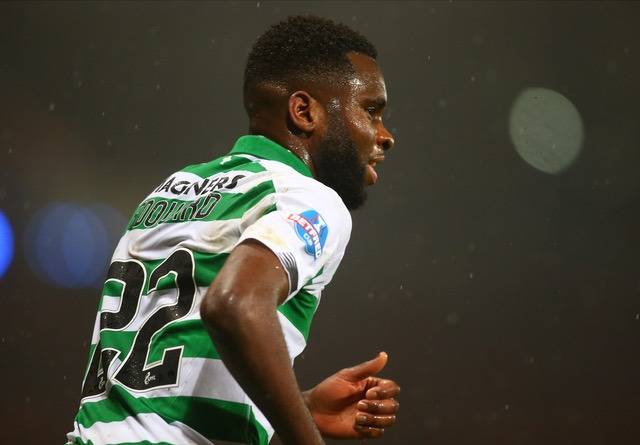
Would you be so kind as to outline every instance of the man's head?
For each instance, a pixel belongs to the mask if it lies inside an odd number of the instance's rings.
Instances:
[[[384,158],[384,151],[393,146],[393,139],[382,123],[382,114],[386,101],[386,89],[383,77],[376,62],[377,52],[373,45],[364,37],[347,27],[322,18],[296,16],[274,25],[257,40],[249,56],[245,72],[244,101],[250,120],[250,133],[264,135],[287,147],[303,159],[311,168],[316,178],[336,191],[351,210],[359,207],[366,198],[365,185],[374,184],[378,177],[373,167]]]

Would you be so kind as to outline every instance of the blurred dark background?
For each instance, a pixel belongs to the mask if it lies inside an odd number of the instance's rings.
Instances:
[[[396,136],[396,148],[381,168],[381,181],[370,193],[368,205],[353,214],[354,228],[349,250],[316,315],[308,349],[295,365],[303,386],[310,386],[334,371],[388,350],[391,359],[384,373],[402,384],[400,421],[377,444],[636,444],[640,435],[640,279],[638,257],[640,242],[640,7],[637,3],[539,2],[201,2],[0,3],[0,337],[2,394],[0,443],[62,444],[74,417],[99,294],[96,283],[102,279],[113,246],[137,202],[173,170],[222,155],[248,129],[240,98],[245,57],[255,38],[271,24],[293,13],[312,13],[337,19],[364,33],[377,44],[390,95],[386,123]]]

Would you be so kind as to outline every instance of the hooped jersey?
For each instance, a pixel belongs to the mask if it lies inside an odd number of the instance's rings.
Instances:
[[[263,136],[242,136],[228,155],[206,163],[189,166],[170,176],[140,203],[115,251],[102,292],[91,343],[79,410],[74,422],[74,431],[67,434],[68,444],[115,444],[178,445],[222,443],[266,445],[274,432],[268,421],[227,370],[200,319],[199,307],[207,289],[235,246],[247,239],[258,240],[276,254],[289,278],[289,294],[277,313],[292,363],[305,347],[313,315],[319,303],[321,291],[329,283],[343,256],[351,231],[350,215],[339,196],[332,190],[314,179],[306,165],[290,151]]]

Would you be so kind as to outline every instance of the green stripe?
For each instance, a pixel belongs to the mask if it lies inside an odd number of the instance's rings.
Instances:
[[[260,183],[248,191],[242,194],[223,193],[220,201],[211,213],[204,220],[208,221],[217,220],[225,220],[241,218],[244,214],[258,203],[262,199],[271,194],[275,193],[275,188],[272,181],[268,180]]]
[[[203,287],[207,287],[210,285],[228,257],[229,253],[208,253],[192,252],[195,263],[195,268],[194,275],[196,286]],[[149,293],[149,278],[153,272],[165,259],[141,261],[146,271],[147,281],[144,286],[143,294],[146,295]],[[166,281],[162,280],[164,289],[175,288],[175,279],[173,278]]]
[[[229,253],[208,253],[192,252],[194,258],[195,266],[194,277],[196,285],[200,287],[207,287],[210,285],[228,257]],[[157,259],[155,260],[140,261],[145,268],[147,280],[144,285],[143,292],[143,299],[149,292],[149,280],[152,273],[165,259]],[[115,295],[111,292],[114,286],[120,284],[113,280],[108,280],[105,284],[98,308],[102,311],[102,301],[104,296],[121,296],[122,292],[122,287],[119,294]],[[176,287],[174,274],[170,274],[159,281],[157,285],[159,290],[164,289],[170,289]]]
[[[268,214],[277,210],[277,204],[275,203],[268,207],[267,207],[263,213],[263,215],[264,215]]]
[[[111,279],[107,279],[104,285],[102,294],[103,296],[120,297],[122,296],[124,288],[124,284],[122,282]]]
[[[228,253],[211,254],[207,253],[193,252],[194,259],[196,264],[195,277],[196,285],[202,287],[208,287],[213,281],[217,274],[224,264],[229,255]]]
[[[219,202],[212,201],[208,194],[201,196],[195,200],[172,199],[157,197],[147,199],[140,204],[131,218],[127,226],[127,231],[138,229],[150,229],[162,224],[186,223],[194,221],[205,221],[228,220],[241,218],[247,211],[253,207],[262,199],[271,194],[275,193],[275,188],[272,181],[267,180],[258,184],[251,189],[243,193],[221,192],[213,192],[219,194]],[[153,221],[148,221],[153,224],[145,225],[145,221],[153,214]],[[161,202],[166,203],[161,207],[154,207]],[[201,211],[207,215],[196,217]],[[205,213],[205,208],[213,210]],[[146,215],[140,219],[140,215]]]
[[[115,349],[121,352],[120,360],[122,361],[131,348],[137,331],[119,331],[105,330],[100,332],[100,345],[103,350],[107,348]]]
[[[100,401],[83,403],[76,417],[76,421],[85,428],[89,428],[97,422],[112,422],[121,421],[130,416],[145,413],[156,413],[168,422],[179,421],[189,426],[208,438],[246,443],[254,445],[267,445],[267,436],[266,432],[256,419],[250,406],[245,404],[198,397],[188,397],[184,396],[174,397],[135,398],[119,385],[115,385],[111,389],[108,398]]]
[[[232,149],[231,153],[244,153],[266,159],[274,160],[288,165],[300,173],[308,177],[313,177],[309,167],[297,156],[288,149],[269,139],[260,135],[247,135],[239,138]]]
[[[200,319],[190,319],[192,320],[177,321],[169,324],[155,334],[152,340],[148,364],[162,359],[165,349],[183,346],[183,357],[195,357],[219,359],[219,355]],[[300,291],[298,294],[282,305],[278,309],[307,340],[309,335],[312,320],[318,305],[318,301],[316,297],[305,291]],[[100,338],[102,348],[111,348],[121,351],[123,357],[129,352],[136,334],[135,331],[108,331],[102,331]]]
[[[151,342],[150,353],[147,363],[152,363],[161,360],[165,349],[184,346],[182,357],[190,357],[220,359],[219,355],[201,321],[200,319],[194,320],[177,321],[169,324],[155,334]],[[101,349],[110,348],[115,349],[121,352],[121,361],[130,352],[137,331],[107,331],[101,331]]]
[[[307,341],[308,337],[312,320],[318,305],[318,299],[313,295],[306,291],[302,290],[284,304],[278,307],[278,310],[300,331]]]
[[[187,357],[221,359],[200,319],[194,320],[179,321],[169,324],[155,335],[152,341],[149,355],[148,364],[161,360],[165,349],[175,347],[183,346],[183,351],[182,356]]]
[[[186,172],[194,174],[204,179],[205,178],[221,173],[236,171],[246,171],[254,173],[262,172],[266,170],[259,162],[253,161],[241,156],[224,156],[205,163],[189,165],[182,169],[181,172]]]

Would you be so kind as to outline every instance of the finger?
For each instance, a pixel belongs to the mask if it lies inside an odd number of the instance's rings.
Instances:
[[[400,389],[399,385],[395,382],[391,380],[385,379],[376,379],[373,386],[369,389],[367,391],[365,395],[366,399],[386,399],[396,397],[400,393]]]
[[[358,413],[356,416],[356,425],[374,427],[379,428],[390,427],[395,423],[396,419],[396,415],[374,415],[363,413]]]
[[[380,352],[376,358],[359,364],[352,367],[341,370],[338,374],[346,380],[354,382],[358,381],[376,374],[382,370],[386,364],[388,359],[388,356],[386,352]]]
[[[384,434],[384,429],[380,428],[357,425],[354,425],[354,429],[359,433],[362,438],[378,438]]]
[[[394,399],[387,399],[385,400],[362,400],[358,403],[357,407],[359,411],[361,411],[373,414],[394,414],[398,412],[400,404]]]

